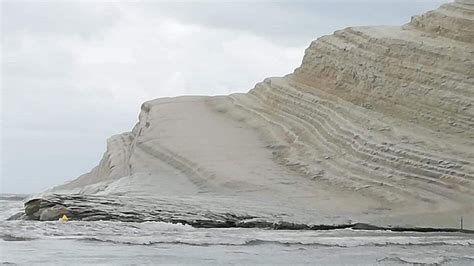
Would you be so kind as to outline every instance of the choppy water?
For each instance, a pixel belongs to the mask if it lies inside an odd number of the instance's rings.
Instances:
[[[137,223],[72,221],[68,223],[27,221],[5,221],[6,218],[22,209],[22,200],[2,197],[0,201],[0,263],[26,264],[62,264],[75,265],[80,264],[99,265],[164,264],[316,264],[324,265],[335,264],[367,265],[380,264],[411,264],[416,263],[458,265],[474,265],[474,236],[460,233],[400,233],[380,231],[354,231],[349,229],[325,231],[297,231],[232,228],[233,229],[197,229],[189,226],[156,222]]]

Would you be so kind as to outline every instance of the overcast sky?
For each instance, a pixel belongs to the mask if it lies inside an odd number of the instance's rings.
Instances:
[[[80,1],[35,2],[1,1],[1,111],[2,147],[0,192],[6,193],[34,193],[74,178],[88,171],[98,163],[105,149],[105,139],[111,135],[131,130],[136,122],[141,103],[154,98],[181,95],[212,95],[248,91],[256,83],[269,76],[280,76],[293,71],[300,63],[305,49],[313,39],[351,25],[399,25],[409,21],[411,16],[435,8],[445,1],[432,0],[372,1],[334,1],[242,2],[198,2],[112,1],[106,2]]]

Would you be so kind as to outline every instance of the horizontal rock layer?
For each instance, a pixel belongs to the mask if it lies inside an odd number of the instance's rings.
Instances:
[[[241,206],[231,212],[224,211],[227,203],[221,203],[219,208],[215,209],[203,208],[196,202],[175,199],[171,200],[163,198],[153,202],[146,198],[134,198],[118,197],[53,194],[41,199],[31,199],[25,203],[25,213],[20,217],[14,217],[29,220],[56,221],[64,215],[68,216],[69,221],[104,221],[139,222],[163,222],[189,225],[200,228],[261,228],[281,230],[322,230],[345,229],[349,228],[355,230],[387,230],[401,232],[405,231],[426,232],[458,232],[474,234],[474,230],[470,230],[455,228],[426,228],[394,227],[383,227],[362,223],[351,223],[326,225],[322,224],[304,224],[285,221],[278,217],[269,215],[264,211],[253,210],[253,215],[239,209]]]
[[[474,94],[474,3],[466,0],[444,5],[438,9],[413,18],[411,22],[403,26],[359,27],[346,28],[312,42],[306,50],[302,65],[291,74],[281,78],[267,78],[248,93],[214,97],[184,97],[159,99],[143,103],[138,123],[132,131],[109,138],[106,152],[98,167],[68,184],[54,188],[51,192],[149,197],[178,195],[211,198],[223,196],[235,202],[245,199],[267,205],[288,207],[288,215],[316,222],[327,216],[379,224],[406,224],[416,226],[456,226],[461,215],[468,217],[465,222],[469,226],[474,226]]]

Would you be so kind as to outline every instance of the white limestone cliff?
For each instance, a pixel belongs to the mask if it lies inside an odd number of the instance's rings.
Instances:
[[[108,140],[106,153],[98,166],[88,173],[71,182],[50,190],[54,192],[108,195],[198,197],[247,201],[288,208],[311,219],[314,212],[379,224],[396,224],[446,226],[455,225],[461,214],[473,218],[466,223],[474,226],[474,0],[459,0],[414,18],[405,26],[350,27],[313,41],[307,49],[301,66],[285,77],[266,79],[248,93],[213,97],[182,97],[157,99],[143,103],[137,125],[129,132],[114,136]]]

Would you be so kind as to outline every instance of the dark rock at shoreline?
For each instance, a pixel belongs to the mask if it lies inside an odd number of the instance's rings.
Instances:
[[[474,233],[474,230],[464,230],[452,228],[392,227],[377,226],[363,223],[334,224],[330,225],[322,224],[317,225],[291,222],[278,219],[273,215],[266,213],[259,214],[255,213],[250,214],[236,210],[230,212],[229,209],[215,210],[204,209],[203,207],[186,202],[169,201],[162,199],[135,198],[88,195],[73,195],[53,194],[42,198],[33,199],[25,202],[25,213],[16,214],[8,220],[26,220],[53,221],[65,214],[72,221],[94,221],[105,220],[124,222],[145,222],[150,221],[185,224],[199,228],[261,228],[279,230],[329,230],[349,228],[355,230],[378,230],[428,232],[451,232]]]

